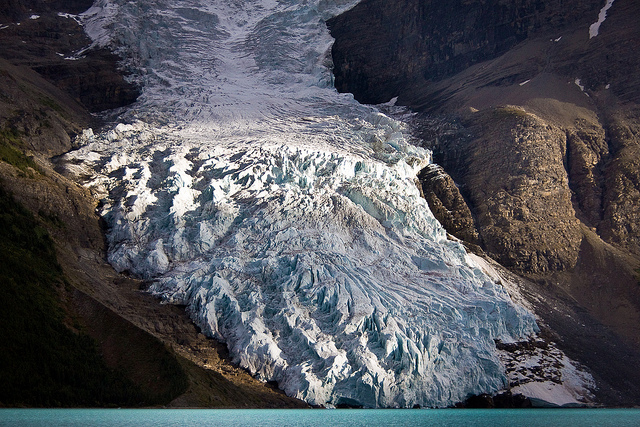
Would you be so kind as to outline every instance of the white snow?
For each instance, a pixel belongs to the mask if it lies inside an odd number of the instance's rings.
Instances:
[[[60,12],[57,14],[60,18],[61,17],[68,19],[72,19],[79,23],[80,25],[82,22],[82,21],[78,15],[71,14],[69,13]]]
[[[615,0],[607,0],[605,6],[600,10],[597,21],[591,25],[589,29],[589,33],[590,39],[599,35],[599,29],[601,25],[605,20],[607,16],[607,12],[611,7],[614,1]]]
[[[391,98],[388,102],[380,104],[380,106],[392,107],[396,106],[397,100],[398,102],[398,96]]]
[[[593,399],[592,391],[595,387],[595,382],[591,375],[570,359],[552,343],[532,340],[529,346],[512,352],[504,351],[499,352],[500,359],[507,368],[507,377],[513,394],[523,394],[531,399],[536,406],[560,406],[583,405],[591,403]],[[481,268],[483,272],[505,288],[513,301],[532,310],[531,304],[522,296],[516,283],[517,278],[494,261],[486,259],[474,254],[468,254],[469,258]]]
[[[543,382],[531,382],[520,386],[514,387],[511,391],[515,394],[522,394],[530,398],[538,406],[557,406],[580,405],[584,403],[579,401],[578,401],[572,393],[560,384],[555,383],[551,381],[547,381]]]
[[[574,84],[578,86],[583,93],[587,96],[589,96],[589,95],[585,90],[585,86],[582,84],[581,79],[577,78],[574,80]]]
[[[348,401],[371,407],[447,406],[474,394],[499,391],[509,384],[493,340],[509,342],[525,339],[538,331],[532,313],[513,303],[501,285],[481,270],[460,244],[449,240],[417,189],[415,175],[430,162],[430,152],[410,145],[403,124],[384,115],[377,108],[358,104],[350,94],[338,94],[332,86],[329,34],[324,20],[358,3],[346,0],[297,2],[292,0],[208,1],[99,0],[81,18],[95,44],[114,47],[127,58],[125,65],[135,71],[134,80],[144,85],[140,100],[118,116],[119,124],[97,135],[87,131],[77,141],[82,147],[66,156],[68,172],[89,178],[86,183],[103,201],[101,212],[108,225],[109,260],[118,271],[126,271],[152,282],[151,291],[168,302],[186,305],[190,315],[205,333],[227,342],[233,360],[263,380],[276,380],[286,393],[314,404],[335,405]]]
[[[511,360],[517,362],[509,370],[509,379],[511,383],[517,384],[510,389],[513,394],[522,394],[530,398],[535,406],[584,406],[590,404],[594,397],[591,391],[595,388],[595,382],[591,375],[568,358],[551,343],[546,349],[538,348],[532,351],[519,352],[515,355],[502,354],[503,360]]]

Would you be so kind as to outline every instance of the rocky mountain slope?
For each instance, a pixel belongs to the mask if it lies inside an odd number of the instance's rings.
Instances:
[[[547,337],[589,368],[598,383],[597,398],[611,405],[637,405],[640,394],[637,384],[640,302],[637,274],[640,252],[638,248],[638,83],[632,72],[638,67],[633,52],[638,40],[637,7],[631,0],[616,0],[596,37],[589,38],[589,26],[597,20],[602,0],[569,5],[559,1],[463,1],[446,3],[411,0],[389,2],[368,0],[328,23],[337,40],[333,51],[337,88],[354,93],[361,102],[382,103],[393,97],[421,113],[415,117],[416,132],[435,153],[437,164],[421,172],[423,192],[442,224],[476,252],[488,254],[522,276],[519,292],[531,302]],[[121,76],[115,57],[103,50],[83,50],[90,44],[71,14],[84,11],[92,2],[10,0],[0,7],[0,183],[10,206],[16,201],[27,209],[7,208],[9,223],[18,221],[37,231],[36,247],[51,238],[60,275],[48,276],[42,286],[58,308],[45,308],[46,319],[55,318],[81,342],[79,353],[87,354],[119,384],[112,395],[90,402],[72,396],[65,401],[30,400],[15,394],[0,397],[2,405],[153,405],[227,407],[300,407],[305,405],[258,381],[228,362],[225,347],[201,334],[179,306],[159,305],[153,297],[139,291],[147,284],[116,273],[106,262],[103,230],[92,194],[56,171],[56,158],[73,147],[73,138],[85,128],[100,126],[100,116],[89,113],[124,106],[135,99],[138,90]],[[3,294],[3,307],[12,305],[12,294]],[[15,354],[25,351],[16,340]],[[15,253],[26,250],[7,246]]]
[[[567,352],[590,367],[599,380],[601,401],[611,404],[638,404],[640,392],[628,379],[637,377],[625,367],[632,361],[639,361],[640,321],[639,255],[640,157],[638,134],[640,89],[636,71],[640,65],[635,49],[640,38],[639,4],[631,0],[568,2],[554,1],[476,1],[454,2],[366,0],[328,23],[335,40],[333,51],[337,89],[353,93],[361,102],[380,103],[397,96],[397,103],[415,110],[416,132],[434,152],[434,161],[443,168],[423,171],[421,184],[432,209],[451,233],[473,245],[529,281],[525,287],[541,320],[557,333]]]
[[[71,14],[88,9],[92,1],[60,2],[11,1],[0,6],[0,177],[3,232],[0,247],[4,259],[0,277],[3,332],[0,406],[142,406],[155,405],[213,407],[305,407],[305,403],[290,398],[231,364],[224,346],[203,336],[180,308],[161,304],[141,290],[145,284],[115,273],[107,262],[102,227],[96,212],[96,200],[83,188],[56,172],[53,159],[72,148],[74,137],[88,127],[100,127],[101,118],[90,113],[120,107],[134,100],[138,89],[125,81],[117,67],[118,58],[106,51],[83,50],[91,43]]]

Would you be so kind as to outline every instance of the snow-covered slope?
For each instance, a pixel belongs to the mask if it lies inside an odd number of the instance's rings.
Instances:
[[[109,259],[116,269],[150,280],[151,291],[171,303],[185,304],[194,321],[208,334],[226,342],[234,360],[265,380],[277,380],[286,393],[314,404],[378,407],[445,406],[465,399],[468,395],[496,391],[508,385],[494,342],[523,340],[538,329],[531,313],[512,303],[505,290],[477,266],[458,243],[449,241],[416,187],[415,175],[430,159],[429,152],[409,144],[402,124],[332,89],[329,49],[332,41],[323,21],[354,5],[356,1],[196,0],[99,0],[82,18],[96,44],[114,46],[124,54],[144,90],[138,102],[118,116],[121,123],[98,136],[86,130],[79,149],[66,156],[66,169],[84,180],[103,201],[101,211],[108,224]]]

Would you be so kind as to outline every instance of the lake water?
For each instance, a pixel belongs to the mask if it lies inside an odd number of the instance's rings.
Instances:
[[[351,427],[376,425],[393,426],[507,426],[524,425],[529,427],[542,426],[640,426],[640,409],[580,409],[458,410],[447,409],[439,410],[231,410],[167,409],[0,409],[0,426],[178,426],[182,427],[197,426],[345,426]]]

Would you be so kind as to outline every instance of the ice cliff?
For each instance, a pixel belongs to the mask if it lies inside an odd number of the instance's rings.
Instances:
[[[354,5],[356,1],[204,1],[100,0],[80,18],[96,44],[120,50],[143,90],[139,101],[118,116],[119,123],[97,135],[87,130],[78,141],[81,147],[65,156],[67,170],[82,179],[102,201],[101,212],[108,225],[109,259],[114,267],[150,281],[150,290],[168,303],[182,304],[205,333],[226,342],[233,360],[263,379],[277,381],[285,392],[314,404],[379,407],[448,406],[471,395],[496,391],[506,386],[505,368],[499,360],[494,341],[510,342],[526,338],[538,329],[531,313],[513,303],[502,286],[483,273],[460,244],[449,240],[418,191],[415,176],[430,160],[429,152],[411,145],[402,124],[333,90],[329,50],[332,42],[324,20]]]

